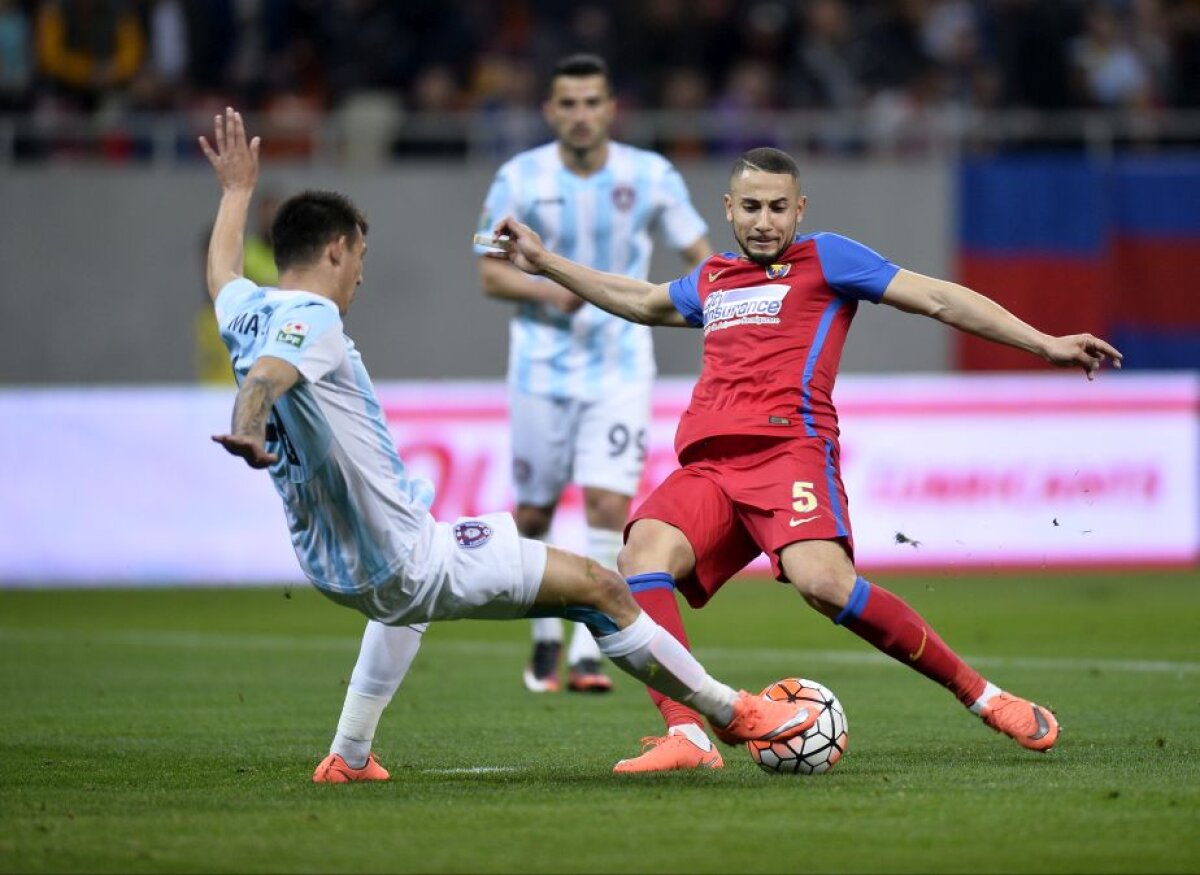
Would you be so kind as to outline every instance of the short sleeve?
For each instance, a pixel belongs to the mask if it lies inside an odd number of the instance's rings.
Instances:
[[[660,185],[660,194],[662,205],[660,217],[660,226],[665,239],[672,248],[680,251],[694,243],[708,232],[707,224],[697,211],[691,201],[687,187],[681,175],[673,165],[668,164]]]
[[[308,382],[315,382],[334,370],[346,356],[346,346],[341,318],[334,306],[310,300],[279,308],[271,317],[265,342],[259,354],[280,358],[294,365]]]
[[[514,191],[509,172],[509,165],[505,165],[497,173],[489,187],[476,229],[477,233],[490,234],[498,221],[506,216],[512,215],[518,217]],[[475,244],[474,249],[476,255],[483,255],[489,250]]]
[[[851,239],[832,233],[817,233],[814,238],[824,276],[828,285],[841,295],[856,299],[864,299],[877,303],[900,268],[868,247]]]
[[[215,310],[218,323],[224,323],[229,315],[241,308],[248,298],[257,293],[259,286],[245,277],[239,277],[225,284],[219,291],[214,301]]]
[[[702,264],[686,275],[671,282],[668,288],[671,299],[678,312],[686,319],[689,324],[698,327],[703,327],[703,311],[699,297],[698,284]]]

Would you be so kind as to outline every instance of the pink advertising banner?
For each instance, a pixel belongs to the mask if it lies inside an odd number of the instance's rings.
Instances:
[[[1022,569],[1110,566],[1196,566],[1200,560],[1200,381],[1196,374],[1141,375],[1104,373],[1094,384],[1073,373],[1038,376],[843,376],[835,395],[841,413],[843,474],[860,563],[865,570]],[[0,586],[246,584],[300,580],[278,499],[265,473],[251,471],[208,440],[227,425],[232,398],[230,390],[187,388],[17,389],[0,389],[0,447],[10,467],[0,490]],[[434,513],[444,519],[512,508],[505,387],[490,383],[384,383],[378,387],[390,428],[410,473],[430,478],[438,490]],[[663,380],[657,383],[647,462],[639,499],[674,468],[674,425],[687,403],[691,381]],[[562,501],[551,539],[564,546],[582,549],[584,534],[580,496],[572,487]]]

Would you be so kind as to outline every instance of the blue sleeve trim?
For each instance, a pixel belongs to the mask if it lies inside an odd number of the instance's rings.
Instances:
[[[837,625],[843,625],[858,619],[865,608],[870,595],[871,587],[868,581],[858,576],[848,602],[842,610],[832,621]]]
[[[611,635],[621,631],[613,618],[606,614],[594,608],[578,605],[567,605],[562,607],[540,606],[534,606],[524,616],[530,619],[546,617],[557,617],[571,621],[584,624],[595,637],[601,637]]]
[[[675,580],[671,575],[665,572],[653,572],[630,576],[627,580],[631,593],[643,592],[647,590],[660,589],[675,590]]]
[[[863,244],[837,234],[829,233],[818,233],[813,236],[825,279],[828,285],[840,294],[850,298],[878,302],[900,268]]]
[[[690,324],[696,327],[703,327],[703,313],[698,292],[698,281],[703,263],[688,274],[671,282],[669,286],[669,293],[672,301],[676,308]]]

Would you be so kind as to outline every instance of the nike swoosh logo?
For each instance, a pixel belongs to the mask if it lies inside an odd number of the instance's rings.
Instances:
[[[789,520],[789,526],[793,528],[820,518],[820,514],[800,519],[793,518]]]
[[[915,662],[921,657],[926,646],[927,640],[927,629],[922,626],[922,640],[918,648],[914,652],[909,654],[910,661]]]
[[[1031,740],[1039,740],[1045,737],[1048,733],[1050,729],[1049,723],[1039,707],[1034,706],[1032,710],[1039,729],[1036,733],[1028,735],[1027,738]]]
[[[708,280],[710,283],[713,282],[725,272],[729,268],[725,268],[717,271],[710,271],[708,274]]]
[[[793,718],[769,733],[763,736],[761,740],[771,740],[799,725],[809,720],[810,714],[808,708],[800,708]]]

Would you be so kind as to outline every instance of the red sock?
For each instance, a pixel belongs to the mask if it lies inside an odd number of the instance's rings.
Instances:
[[[676,599],[673,578],[664,572],[631,576],[628,580],[632,594],[644,612],[681,643],[690,650],[690,646]],[[703,717],[694,710],[665,696],[657,691],[647,687],[648,694],[662,715],[667,727],[688,723],[703,725]]]
[[[969,706],[982,694],[986,680],[958,656],[904,600],[887,590],[869,583],[860,577],[846,609],[835,620],[883,652],[946,687],[965,705]]]

